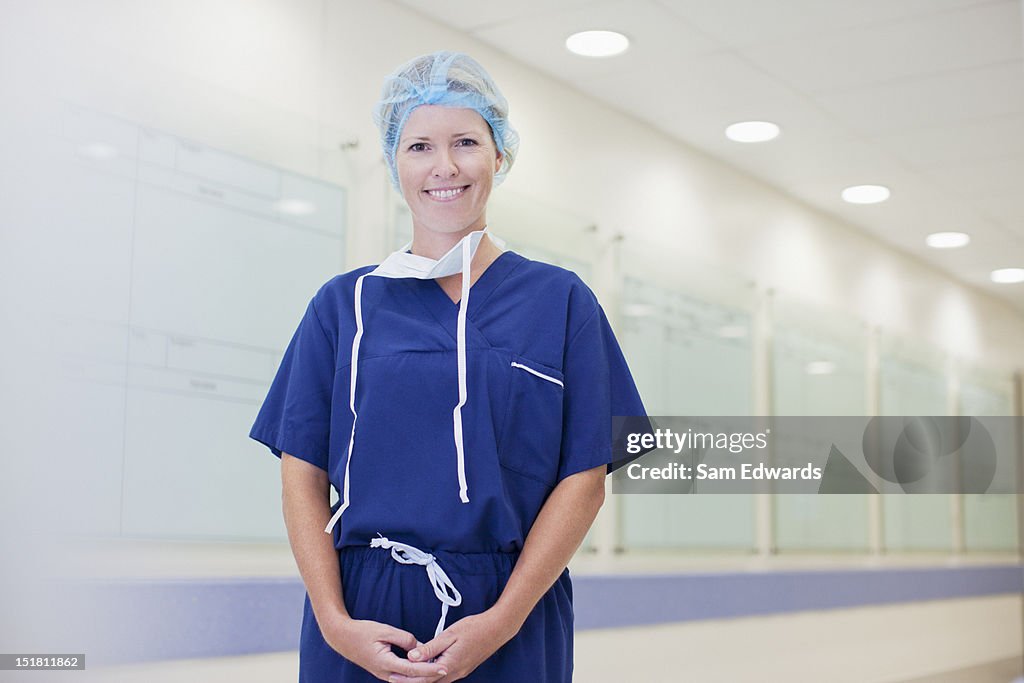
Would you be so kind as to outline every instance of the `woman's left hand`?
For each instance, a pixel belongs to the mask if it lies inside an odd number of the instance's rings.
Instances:
[[[462,679],[476,669],[479,665],[513,637],[518,630],[491,610],[478,614],[464,617],[446,629],[438,636],[408,653],[408,660],[415,662],[427,662],[433,660],[449,673],[441,679],[436,683],[449,683]],[[408,679],[404,678],[394,678],[395,683],[411,683],[419,679]]]

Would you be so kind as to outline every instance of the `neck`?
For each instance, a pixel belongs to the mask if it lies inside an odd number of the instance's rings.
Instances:
[[[483,229],[487,226],[472,227],[456,233],[440,233],[427,230],[417,230],[414,225],[414,232],[411,249],[412,254],[433,259],[438,259],[449,251],[465,237],[471,233]],[[480,244],[481,250],[488,241],[486,233]]]

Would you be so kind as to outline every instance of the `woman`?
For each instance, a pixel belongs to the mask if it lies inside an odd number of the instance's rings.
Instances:
[[[413,243],[379,264],[339,275],[322,286],[309,303],[250,434],[282,458],[283,506],[290,542],[307,590],[300,648],[300,681],[463,681],[561,683],[571,680],[573,622],[568,564],[604,500],[604,478],[612,464],[611,416],[643,414],[643,406],[603,311],[591,291],[573,273],[502,250],[486,232],[486,205],[493,184],[502,180],[513,162],[519,138],[507,121],[507,104],[483,67],[464,54],[440,52],[413,59],[389,77],[375,114],[393,184],[402,192],[413,217]],[[332,484],[342,498],[332,513],[328,499]]]

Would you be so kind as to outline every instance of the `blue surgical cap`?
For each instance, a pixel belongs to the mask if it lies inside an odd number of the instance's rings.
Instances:
[[[446,51],[439,51],[415,58],[400,67],[385,80],[380,99],[374,109],[374,120],[380,132],[382,147],[393,187],[400,190],[396,161],[396,152],[401,133],[410,114],[417,106],[434,105],[475,110],[488,123],[497,149],[502,155],[501,165],[494,178],[495,186],[503,181],[514,161],[520,138],[508,120],[508,103],[492,79],[480,64],[466,54]]]

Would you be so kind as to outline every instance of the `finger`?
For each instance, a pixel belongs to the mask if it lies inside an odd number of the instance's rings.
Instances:
[[[458,657],[451,648],[442,653],[431,662],[435,665],[442,667],[448,671],[452,671],[458,669]]]
[[[383,661],[383,668],[393,675],[402,675],[411,678],[426,678],[432,681],[447,675],[447,667],[433,663],[414,663],[388,652]]]
[[[401,674],[395,673],[388,678],[389,683],[436,683],[444,676],[422,677],[409,677]]]
[[[385,642],[395,645],[405,650],[409,650],[417,647],[419,643],[415,636],[409,632],[394,627],[388,626],[380,639]]]
[[[455,637],[447,632],[442,632],[440,635],[424,644],[418,645],[408,653],[409,660],[414,661],[429,661],[437,657],[455,642]]]

